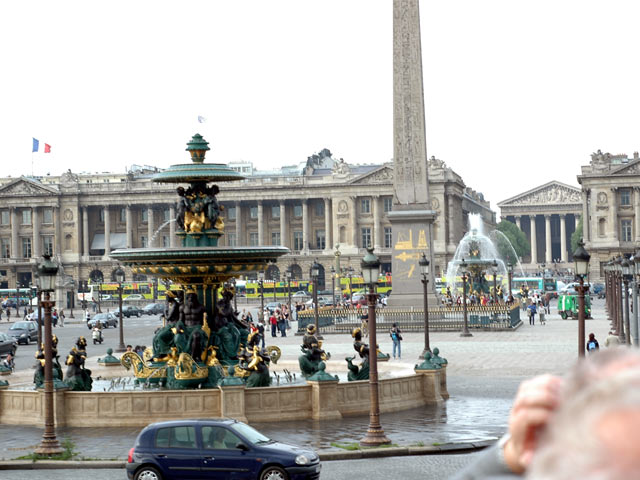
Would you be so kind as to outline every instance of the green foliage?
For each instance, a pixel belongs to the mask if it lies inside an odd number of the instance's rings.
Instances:
[[[530,245],[524,233],[513,223],[503,219],[497,226],[497,230],[503,233],[507,238],[511,244],[515,253],[518,258],[514,258],[513,252],[504,238],[499,235],[496,236],[498,252],[505,261],[515,265],[520,257],[521,258],[530,253]]]
[[[63,449],[63,453],[52,455],[48,455],[32,453],[27,455],[16,458],[16,460],[30,460],[34,461],[41,460],[70,460],[78,454],[75,450],[75,444],[70,438],[66,437],[59,443]]]
[[[572,233],[571,238],[571,250],[572,252],[576,250],[577,249],[579,240],[583,238],[583,220],[582,216],[581,216],[576,226],[576,230]]]

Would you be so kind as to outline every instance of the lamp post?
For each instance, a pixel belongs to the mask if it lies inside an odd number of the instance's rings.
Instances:
[[[622,290],[623,286],[622,267],[622,257],[618,257],[615,262],[616,276],[616,302],[617,320],[619,328],[618,330],[619,334],[619,340],[621,344],[626,344],[626,338],[625,325],[623,319],[623,299],[624,299]]]
[[[69,318],[71,319],[75,319],[73,311],[75,301],[75,297],[76,283],[72,278],[71,283],[71,294],[70,309],[70,313]]]
[[[125,352],[126,348],[124,343],[123,324],[123,315],[122,311],[123,303],[123,289],[122,285],[125,279],[125,274],[124,270],[119,266],[115,273],[116,280],[118,283],[119,309],[119,345],[116,351],[119,352]]]
[[[496,260],[494,260],[492,264],[493,282],[493,293],[494,291],[493,298],[493,303],[497,305],[497,277],[498,265]]]
[[[639,345],[639,336],[638,313],[638,276],[640,273],[640,251],[637,251],[632,258],[633,264],[633,304],[633,313],[632,326],[630,334],[633,338],[633,343],[637,348]]]
[[[319,327],[318,302],[317,298],[318,280],[320,273],[320,266],[315,259],[311,269],[311,275],[313,282],[313,292],[314,314],[315,326],[317,335],[320,335]]]
[[[347,273],[349,281],[349,305],[351,306],[353,305],[352,300],[352,278],[354,271],[353,267],[349,266],[347,270]]]
[[[98,303],[97,301],[98,307],[98,313],[102,313],[101,306],[102,296],[101,291],[102,279],[100,279],[98,285]]]
[[[584,243],[581,239],[578,243],[578,247],[573,253],[576,276],[579,278],[578,297],[578,351],[579,357],[585,357],[585,312],[584,279],[588,274],[590,255],[584,248]]]
[[[264,271],[260,271],[259,273],[258,271],[258,280],[260,288],[261,308],[259,317],[263,322],[264,320],[264,289],[263,291],[264,285],[264,281],[265,275]]]
[[[332,308],[336,308],[335,302],[336,304],[335,287],[335,279],[336,271],[334,267],[335,266],[331,266],[330,273],[331,273],[332,283],[332,291],[331,289],[332,295],[332,303],[331,301]]]
[[[513,264],[509,263],[507,264],[508,278],[508,295],[511,295],[512,293],[512,284],[513,268]]]
[[[376,299],[375,286],[377,282],[380,266],[380,262],[377,256],[373,252],[373,248],[368,248],[367,253],[363,258],[361,262],[361,267],[365,283],[369,286],[368,299],[368,316],[370,343],[369,348],[369,358],[370,414],[369,426],[366,435],[359,443],[364,446],[377,446],[392,443],[385,435],[380,422],[379,416],[380,410],[379,406],[378,389],[377,351],[376,328]]]
[[[468,325],[468,319],[467,298],[466,287],[468,279],[468,274],[466,270],[468,266],[464,259],[460,264],[463,270],[462,281],[463,279],[463,330],[460,336],[463,337],[470,337],[473,335],[469,332]]]
[[[273,301],[276,302],[277,300],[276,292],[277,288],[278,277],[274,274],[272,275],[273,285]]]
[[[16,280],[16,307],[15,305],[16,311],[16,317],[19,318],[20,312],[19,313],[20,301],[20,285]]]
[[[633,279],[632,270],[632,263],[626,258],[621,259],[622,276],[624,288],[624,321],[626,333],[626,344],[631,346],[631,337],[629,307],[629,282]]]
[[[45,325],[44,352],[45,359],[44,372],[45,376],[44,383],[44,414],[45,426],[41,444],[36,448],[35,453],[39,454],[48,455],[58,454],[63,451],[58,442],[55,431],[54,404],[53,368],[52,367],[53,357],[51,315],[52,308],[56,303],[50,300],[50,292],[55,291],[55,283],[58,270],[58,265],[52,261],[50,255],[44,255],[42,260],[37,267],[38,279],[38,290],[45,293],[45,299],[41,302],[45,312],[44,321]]]
[[[429,261],[423,253],[418,261],[421,273],[423,287],[424,307],[424,348],[419,358],[423,360],[427,351],[431,351],[430,347],[429,332],[429,322],[428,299],[429,266]]]
[[[288,306],[289,316],[290,320],[293,321],[294,319],[291,308],[291,291],[290,286],[292,274],[291,270],[291,266],[286,270],[285,274],[287,281]],[[297,319],[297,314],[295,319],[296,321]]]

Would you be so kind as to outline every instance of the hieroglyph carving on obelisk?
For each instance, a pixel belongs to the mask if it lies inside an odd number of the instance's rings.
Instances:
[[[429,205],[429,195],[427,171],[427,159],[424,98],[423,85],[419,9],[418,0],[393,0],[393,42],[394,108],[394,178],[395,194],[394,203],[401,205],[416,204]]]

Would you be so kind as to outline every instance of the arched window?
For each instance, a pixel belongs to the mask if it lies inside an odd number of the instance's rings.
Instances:
[[[300,266],[296,264],[292,264],[290,268],[292,273],[292,280],[302,280],[302,270]]]
[[[265,273],[265,279],[275,281],[279,281],[280,277],[280,271],[278,267],[273,264],[268,266]]]
[[[146,282],[147,280],[147,276],[142,274],[134,273],[132,277],[132,280],[135,282]]]
[[[95,269],[90,273],[89,277],[92,283],[94,284],[99,283],[103,283],[104,281],[104,277],[103,273],[99,270]]]
[[[65,251],[71,251],[72,249],[72,244],[73,236],[70,234],[66,234],[65,239]]]
[[[600,218],[598,222],[598,234],[600,237],[604,237],[605,236],[606,228],[606,219],[604,218]]]
[[[318,286],[318,290],[320,291],[325,290],[325,269],[323,265],[318,263],[319,267]],[[311,269],[309,272],[309,278],[313,278],[311,276]]]

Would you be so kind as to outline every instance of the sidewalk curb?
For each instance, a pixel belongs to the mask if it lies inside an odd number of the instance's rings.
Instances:
[[[333,461],[391,457],[426,455],[436,455],[460,453],[469,453],[483,449],[493,444],[496,440],[481,440],[461,443],[449,443],[440,445],[419,447],[414,446],[406,447],[373,448],[361,450],[347,451],[331,451],[319,452],[320,461]],[[41,461],[9,460],[0,462],[0,470],[33,470],[56,469],[124,469],[127,461],[121,460],[93,460]]]

